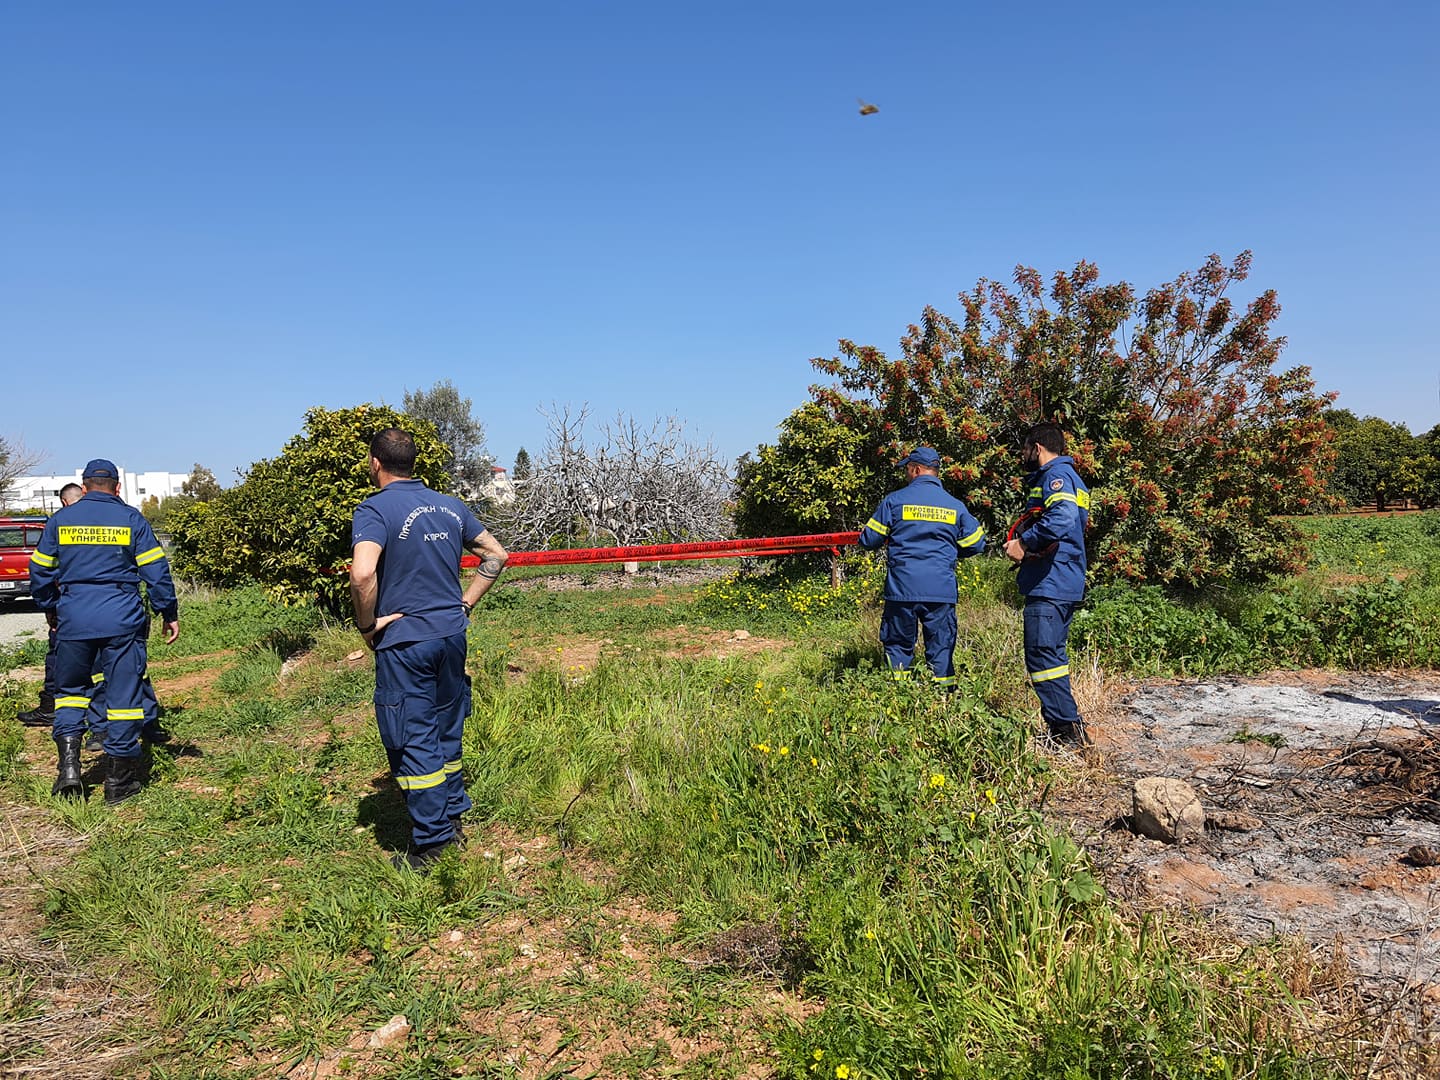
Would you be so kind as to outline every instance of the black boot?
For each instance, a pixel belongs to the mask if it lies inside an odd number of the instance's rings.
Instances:
[[[107,806],[115,806],[140,793],[142,785],[142,762],[140,758],[120,758],[112,756],[108,758],[108,774],[104,783],[104,798]]]
[[[52,726],[55,716],[55,698],[51,695],[42,694],[37,708],[17,714],[16,718],[23,726],[42,727]]]
[[[55,740],[58,752],[57,778],[52,788],[52,795],[61,797],[83,799],[85,795],[80,762],[82,735],[57,736]]]

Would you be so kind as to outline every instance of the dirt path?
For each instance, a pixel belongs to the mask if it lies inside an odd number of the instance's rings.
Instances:
[[[134,1059],[141,1048],[116,1044],[115,1033],[123,1029],[141,1003],[126,1000],[120,987],[76,966],[61,946],[43,940],[40,908],[48,876],[88,842],[88,838],[54,822],[45,810],[0,801],[0,936],[0,1076],[32,1080],[82,1080],[135,1074]]]

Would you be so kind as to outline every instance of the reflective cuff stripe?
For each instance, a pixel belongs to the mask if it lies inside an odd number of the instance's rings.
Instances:
[[[867,528],[883,536],[889,536],[889,528],[872,517],[866,524]]]
[[[984,530],[983,526],[968,536],[959,541],[958,546],[963,548],[972,546],[984,537]]]
[[[136,566],[144,566],[159,560],[165,557],[165,553],[162,547],[157,546],[136,556]]]
[[[932,680],[934,684],[944,686],[957,684],[958,676],[933,676]]]
[[[58,564],[58,557],[45,554],[37,550],[32,553],[29,560],[46,569],[55,568]]]
[[[92,675],[91,680],[93,686],[105,682],[105,676],[103,672],[97,672]]]
[[[444,766],[443,771],[447,774],[452,774],[459,773],[462,768],[462,764],[459,760],[452,762],[447,762]]]
[[[1038,499],[1043,496],[1043,489],[1037,486],[1028,490],[1028,498]]]
[[[1031,679],[1032,683],[1039,683],[1067,676],[1069,675],[1070,669],[1068,664],[1053,668],[1031,673]]]
[[[90,698],[83,696],[66,696],[56,699],[56,709],[71,708],[87,709],[90,703]]]
[[[893,669],[892,672],[893,678],[898,681],[906,680],[911,676],[911,669]]]
[[[142,721],[144,717],[144,708],[113,708],[107,710],[107,720],[114,721]]]
[[[432,773],[419,776],[403,776],[397,775],[395,779],[400,788],[406,790],[419,790],[431,788],[438,786],[444,782],[446,774],[444,769]]]

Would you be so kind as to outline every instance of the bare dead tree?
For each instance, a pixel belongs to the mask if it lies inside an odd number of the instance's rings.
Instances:
[[[0,505],[4,505],[5,496],[13,482],[19,477],[29,474],[45,457],[44,453],[29,450],[20,438],[0,436]]]
[[[547,411],[548,441],[544,451],[535,459],[533,475],[519,488],[517,502],[495,521],[496,532],[508,544],[520,547],[546,547],[559,543],[627,546],[637,544],[724,539],[732,530],[729,508],[733,485],[731,469],[709,442],[698,444],[687,439],[682,422],[673,417],[658,419],[648,427],[623,414],[601,427],[593,444],[586,439],[587,406],[576,411],[567,406]]]

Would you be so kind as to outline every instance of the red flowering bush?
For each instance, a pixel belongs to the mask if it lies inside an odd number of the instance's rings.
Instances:
[[[1090,542],[1096,579],[1163,583],[1193,589],[1221,580],[1251,581],[1299,569],[1305,551],[1294,528],[1276,516],[1303,512],[1322,498],[1333,455],[1323,412],[1334,395],[1317,394],[1307,367],[1275,371],[1285,340],[1270,333],[1280,310],[1274,291],[1263,291],[1241,309],[1225,294],[1249,275],[1249,251],[1227,266],[1214,255],[1199,269],[1140,295],[1130,283],[1101,283],[1098,268],[1085,262],[1045,283],[1038,271],[1017,267],[1013,287],[984,279],[960,298],[965,313],[959,322],[928,306],[901,341],[902,356],[892,360],[873,347],[841,341],[841,356],[811,361],[835,383],[812,387],[813,400],[857,448],[855,465],[872,489],[842,501],[867,508],[897,479],[890,465],[916,444],[932,445],[945,457],[941,476],[993,532],[1000,531],[1023,504],[1018,453],[1025,432],[1034,422],[1056,420],[1069,432],[1071,452],[1093,492]],[[740,506],[759,494],[741,482]],[[765,492],[772,503],[784,493]]]

